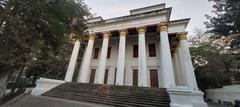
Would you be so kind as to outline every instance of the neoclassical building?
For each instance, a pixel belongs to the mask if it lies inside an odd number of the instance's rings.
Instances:
[[[185,31],[190,19],[170,20],[171,8],[166,8],[164,3],[152,6],[131,10],[130,11],[130,15],[108,19],[104,19],[101,17],[97,17],[87,20],[88,30],[89,34],[86,35],[88,40],[80,67],[77,82],[82,83],[98,84],[121,85],[140,87],[166,88],[171,98],[171,107],[208,107],[203,100],[203,93],[198,88],[189,50],[187,42],[187,32]],[[76,39],[75,44],[68,68],[65,79],[66,82],[72,82],[81,41]]]
[[[165,8],[164,4],[153,6],[129,11],[132,15],[109,19],[104,20],[100,17],[93,18],[88,20],[88,41],[81,64],[78,77],[78,82],[83,83],[108,84],[115,85],[123,85],[149,87],[163,87],[165,88],[177,86],[188,86],[193,89],[197,89],[197,86],[191,59],[187,45],[187,33],[185,29],[190,19],[185,19],[170,21],[171,8]],[[76,41],[68,71],[65,80],[71,82],[80,45],[80,40]]]

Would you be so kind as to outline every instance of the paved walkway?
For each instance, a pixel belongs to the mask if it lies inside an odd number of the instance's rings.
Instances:
[[[42,96],[36,96],[26,95],[22,95],[18,97],[3,105],[0,107],[107,107],[109,106],[97,104],[85,102],[72,101],[70,100],[54,98]]]
[[[2,107],[109,107],[109,106],[97,104],[85,102],[74,101],[65,99],[61,99],[48,97],[42,96],[33,96],[26,94],[24,94],[12,100],[1,106]],[[209,107],[232,107],[230,106],[226,106],[210,102],[207,102]]]
[[[232,106],[228,106],[215,103],[211,102],[207,102],[208,106],[211,107],[234,107]]]

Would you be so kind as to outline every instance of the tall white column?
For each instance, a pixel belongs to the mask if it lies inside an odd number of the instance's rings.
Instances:
[[[80,45],[80,40],[75,40],[75,42],[74,46],[70,60],[67,71],[65,77],[65,79],[63,79],[67,82],[72,82],[73,74],[74,74],[75,66],[77,61]]]
[[[124,85],[124,73],[125,69],[124,71],[125,65],[125,53],[126,43],[126,39],[127,31],[123,30],[124,31],[120,31],[120,37],[119,44],[118,59],[116,77],[116,85]]]
[[[83,61],[82,61],[78,77],[78,82],[83,83],[89,83],[90,74],[89,70],[90,64],[92,53],[94,43],[95,37],[95,35],[89,35],[88,45],[87,46],[83,57]]]
[[[180,45],[181,50],[183,61],[183,63],[185,71],[186,80],[188,88],[195,90],[199,89],[198,88],[195,75],[194,70],[192,63],[192,62],[188,46],[187,41],[187,33],[182,33],[179,35]]]
[[[103,84],[104,82],[105,71],[106,65],[107,53],[109,40],[110,32],[104,32],[103,35],[103,41],[102,46],[101,53],[100,57],[99,62],[96,73],[94,83],[99,84]]]
[[[175,50],[175,51],[173,55],[174,62],[173,62],[175,66],[175,70],[174,68],[175,72],[174,70],[175,78],[175,82],[177,86],[182,86],[182,81],[180,69],[181,69],[179,66],[179,61],[177,51],[178,51],[176,47]]]
[[[171,54],[170,50],[170,46],[168,36],[168,31],[167,33],[168,27],[168,25],[166,24],[160,24],[159,28],[160,30],[160,47],[161,45],[160,50],[160,68],[162,75],[162,79],[163,77],[162,82],[164,84],[160,85],[164,88],[168,88],[176,86],[175,85],[175,81],[173,69]]]
[[[184,86],[186,86],[186,82],[185,69],[183,64],[184,62],[182,61],[184,61],[182,57],[182,53],[181,50],[180,45],[177,45],[176,49],[176,53],[178,62],[178,67],[179,77],[180,75],[179,80],[179,85]]]
[[[139,76],[138,81],[138,86],[143,87],[148,87],[150,86],[148,82],[149,77],[148,76],[147,66],[146,57],[146,49],[145,38],[145,34],[146,30],[145,27],[142,27],[138,29],[138,66],[139,72],[138,70],[139,74],[138,72]]]

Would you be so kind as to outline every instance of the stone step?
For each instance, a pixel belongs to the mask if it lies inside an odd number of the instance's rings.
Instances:
[[[161,91],[159,92],[164,91],[164,92],[167,91],[163,88],[151,88],[147,87],[149,88],[142,87],[138,87],[124,86],[119,86],[107,85],[112,89],[110,90],[116,89],[120,89],[122,91],[127,90],[127,91],[131,90],[135,91],[139,91],[143,90],[142,91],[148,90],[157,91]],[[68,87],[79,88],[79,89],[87,87],[90,88],[88,87],[93,87],[95,88],[103,85],[88,84],[76,83],[75,84],[71,83],[72,84],[64,84],[58,87],[64,86],[62,87]]]
[[[82,93],[68,92],[64,91],[66,92],[60,91],[53,91],[50,93],[60,93],[58,94],[63,93],[71,93],[69,94],[73,93],[77,95],[77,94],[81,94],[96,95],[100,95],[104,96],[102,95],[114,97],[125,98],[134,99],[135,98],[147,100],[151,100],[155,101],[162,100],[160,101],[164,100],[165,101],[169,101],[168,97],[156,97],[152,96],[154,97],[144,96],[140,96],[142,97],[132,95],[128,95],[114,94],[109,94],[97,93],[99,94],[91,93]]]
[[[113,106],[126,107],[170,107],[170,101],[169,96],[166,90],[167,89],[159,88],[155,88],[137,87],[123,86],[103,85],[90,84],[74,83],[65,83],[59,86],[58,86],[43,94],[45,96],[55,97],[60,98],[68,99],[72,100],[83,101],[102,104]]]
[[[125,94],[129,95],[142,96],[148,95],[149,97],[152,96],[166,97],[168,95],[165,93],[156,93],[152,94],[141,92],[142,93],[130,92],[126,92],[128,93],[124,92],[119,91],[121,92],[115,92],[111,90],[112,91],[107,92],[110,94],[116,94],[127,95]],[[80,89],[65,88],[57,88],[56,91],[59,90],[64,91],[74,92],[85,93],[90,93],[88,92],[93,93],[101,93],[101,91],[92,90]],[[55,91],[54,89],[51,91]]]
[[[116,101],[127,103],[136,103],[144,105],[152,105],[159,106],[165,104],[163,105],[167,105],[168,103],[169,102],[160,103],[159,101],[157,102],[142,102],[134,100],[129,100],[117,99],[105,96],[103,96],[101,97],[90,97],[91,99],[100,100],[100,102],[107,102],[105,101],[109,102]],[[64,95],[64,97],[66,97],[75,98],[79,100],[84,99],[89,99],[89,96],[82,96],[68,95]],[[47,95],[50,96],[59,96],[58,94],[50,94],[52,95]],[[101,98],[103,97],[107,97],[105,98]],[[61,98],[62,96],[62,95],[60,96]]]
[[[87,86],[82,87],[78,86],[80,87],[65,86],[61,86],[63,85],[57,87],[60,88],[66,88],[81,89],[86,89],[87,88],[92,90],[93,89],[102,88],[100,87],[105,88],[107,88],[113,91],[117,91],[121,90],[123,92],[127,91],[142,92],[150,92],[148,93],[153,92],[166,92],[166,90],[164,89],[156,89],[148,88],[150,89],[144,88],[140,89],[142,88],[136,88],[122,87],[117,87],[111,86],[113,87],[109,86],[111,87],[107,86],[99,86],[91,87],[93,86],[85,87]]]
[[[113,95],[122,96],[128,96],[137,97],[141,97],[139,98],[143,97],[143,98],[147,96],[149,98],[169,98],[165,96],[156,96],[152,95],[140,94],[142,95],[134,94],[128,94],[124,93],[126,94],[116,93],[106,93],[109,95],[115,96]],[[98,94],[105,94],[101,92],[102,93],[96,92],[98,93],[94,92],[85,91],[81,92],[69,91],[55,90],[54,91],[68,92],[81,93],[89,93],[93,95]]]
[[[117,106],[122,106],[127,107],[131,106],[142,107],[169,107],[169,103],[168,102],[164,103],[163,102],[159,103],[153,103],[141,102],[137,102],[129,100],[125,100],[125,101],[117,99],[118,100],[114,100],[110,98],[111,99],[105,98],[104,99],[93,97],[85,96],[81,96],[77,97],[74,95],[66,95],[50,94],[52,95],[48,95],[46,96],[55,97],[69,99],[73,100],[84,101],[98,103],[110,105]]]
[[[156,102],[160,103],[159,102],[169,103],[170,102],[168,98],[159,98],[155,97],[157,98],[142,97],[126,96],[111,95],[107,94],[108,95],[104,94],[99,94],[95,95],[91,94],[85,94],[87,93],[83,94],[79,93],[64,92],[66,93],[60,92],[53,92],[49,93],[44,94],[46,95],[53,94],[64,95],[62,96],[67,95],[75,95],[76,97],[81,96],[91,96],[105,98],[105,97],[108,98],[123,100],[128,99],[126,100],[140,101],[138,102],[142,101],[154,103]]]

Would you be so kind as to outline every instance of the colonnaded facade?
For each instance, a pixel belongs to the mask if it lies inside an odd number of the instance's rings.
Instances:
[[[171,98],[171,107],[205,107],[207,106],[203,100],[203,94],[198,88],[187,42],[187,32],[185,31],[190,19],[170,20],[171,8],[166,8],[164,3],[152,6],[131,10],[130,11],[130,15],[114,18],[104,20],[102,17],[97,17],[87,20],[89,34],[87,36],[88,40],[79,71],[78,80],[79,83],[107,84],[112,85],[123,85],[141,87],[166,88]],[[65,81],[72,82],[80,45],[82,40],[76,40],[71,58],[66,75]]]
[[[146,87],[160,87],[167,88],[177,86],[186,86],[192,89],[198,89],[191,60],[191,59],[187,45],[187,33],[185,29],[190,19],[185,19],[170,21],[171,8],[165,8],[164,4],[133,10],[130,11],[132,15],[104,20],[100,17],[93,18],[88,20],[89,33],[88,37],[88,41],[81,64],[78,77],[78,82],[83,83],[108,84],[113,85],[124,85]],[[65,80],[71,82],[79,49],[80,45],[80,41],[76,40],[73,52]]]

